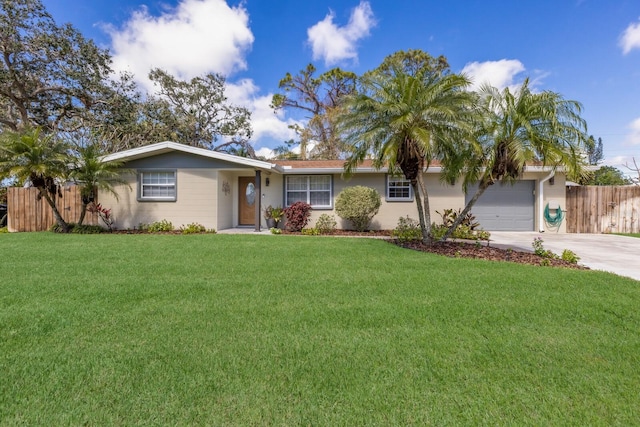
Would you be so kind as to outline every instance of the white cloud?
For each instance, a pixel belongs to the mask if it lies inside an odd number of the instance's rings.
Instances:
[[[370,29],[374,27],[376,23],[373,12],[370,5],[367,1],[361,1],[359,5],[352,11],[348,24],[342,27],[338,27],[333,21],[335,14],[331,10],[324,19],[311,27],[307,30],[308,41],[312,48],[313,56],[313,60],[323,59],[326,65],[332,65],[345,60],[357,60],[356,44],[360,40],[370,34]]]
[[[640,145],[640,118],[637,118],[628,125],[630,132],[626,138],[626,142],[631,145]]]
[[[625,30],[621,36],[619,44],[623,51],[623,54],[628,54],[631,50],[635,48],[640,49],[640,20],[634,24],[630,24]]]
[[[106,28],[112,39],[113,66],[116,71],[128,71],[134,73],[135,78],[141,85],[150,90],[152,86],[147,77],[151,68],[161,68],[182,79],[189,79],[210,72],[215,72],[227,76],[237,70],[246,69],[245,55],[252,45],[254,37],[248,25],[249,16],[243,6],[229,7],[224,0],[183,0],[174,8],[168,10],[160,16],[151,16],[145,7],[134,13],[129,21],[119,29],[112,26]]]
[[[296,137],[295,132],[287,126],[298,123],[292,119],[284,120],[284,112],[281,110],[274,112],[270,105],[273,94],[262,95],[258,95],[260,89],[249,79],[244,79],[234,83],[227,82],[225,93],[232,104],[246,106],[251,112],[251,121],[253,132],[252,141],[256,142],[262,139],[274,139],[278,145],[285,141]]]
[[[508,86],[511,89],[517,87],[514,80],[517,75],[525,70],[524,65],[518,60],[512,60],[504,59],[496,61],[476,62],[467,63],[461,72],[467,76],[472,80],[471,90],[478,90],[483,84],[487,83],[501,90]]]

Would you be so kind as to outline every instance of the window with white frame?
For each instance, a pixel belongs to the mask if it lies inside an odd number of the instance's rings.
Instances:
[[[411,184],[411,182],[402,176],[395,176],[387,175],[386,198],[387,201],[413,201],[413,190]]]
[[[138,173],[139,189],[139,200],[144,201],[176,201],[176,170],[173,171],[141,171]]]
[[[285,184],[286,206],[289,206],[294,203],[300,201],[310,204],[314,208],[332,208],[332,177],[329,175],[312,175],[306,176],[290,175],[285,178]]]

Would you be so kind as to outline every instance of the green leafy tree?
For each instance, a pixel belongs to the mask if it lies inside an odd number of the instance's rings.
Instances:
[[[251,136],[250,117],[247,109],[229,104],[224,95],[224,78],[211,74],[184,82],[160,70],[151,70],[150,78],[158,85],[160,96],[151,96],[140,93],[131,74],[114,75],[109,51],[98,47],[69,24],[57,25],[40,0],[0,0],[0,130],[17,132],[37,126],[45,133],[54,133],[69,140],[92,138],[98,140],[104,152],[114,152],[168,139],[196,146],[221,150],[242,147],[249,156],[253,156],[253,149],[248,142]]]
[[[19,182],[28,182],[38,189],[39,198],[44,198],[51,208],[56,221],[63,232],[68,232],[70,227],[63,218],[56,205],[56,195],[62,198],[62,193],[59,188],[60,183],[68,177],[68,166],[71,160],[69,153],[69,146],[50,135],[45,135],[38,129],[31,129],[21,133],[9,132],[3,132],[0,141],[0,178],[13,177]]]
[[[360,88],[358,93],[346,99],[344,111],[340,118],[341,130],[351,152],[345,165],[345,171],[348,176],[366,159],[372,157],[374,167],[379,168],[386,166],[393,172],[400,170],[411,183],[416,201],[423,240],[427,244],[431,243],[431,221],[428,192],[423,177],[423,171],[444,152],[455,153],[453,146],[467,140],[473,111],[474,95],[464,89],[471,83],[466,77],[447,73],[440,69],[424,66],[408,71],[403,67],[390,67],[368,73],[360,80]]]
[[[322,159],[338,159],[343,154],[344,148],[336,128],[336,123],[344,96],[354,92],[357,77],[354,73],[335,68],[323,73],[316,77],[316,68],[310,63],[306,68],[302,70],[296,75],[287,74],[279,83],[280,93],[275,94],[272,99],[272,107],[275,111],[286,109],[302,114],[306,122],[304,126],[297,125],[291,126],[299,136],[300,149],[302,160],[308,157]],[[308,149],[312,144],[316,145],[312,150]]]
[[[580,178],[586,174],[586,164],[583,154],[584,143],[587,139],[585,122],[580,115],[582,107],[578,102],[564,99],[560,94],[549,91],[535,93],[530,91],[528,78],[514,94],[508,87],[501,91],[496,88],[485,85],[480,89],[480,96],[482,120],[476,130],[476,142],[462,157],[466,163],[463,185],[465,192],[469,184],[479,183],[478,189],[459,216],[443,237],[443,240],[449,237],[489,186],[499,181],[513,182],[521,177],[528,163],[539,162],[545,166],[564,167],[570,177]],[[450,180],[456,178],[451,172],[459,173],[453,169],[445,172],[445,178]]]
[[[150,96],[142,106],[140,125],[144,134],[153,141],[170,140],[198,147],[222,151],[241,148],[248,157],[255,157],[255,152],[249,141],[251,137],[250,113],[246,108],[229,104],[225,95],[225,78],[217,74],[209,74],[186,81],[179,80],[165,71],[159,69],[155,69],[150,72],[149,76],[158,89],[158,96]],[[219,141],[222,137],[227,140]]]
[[[400,71],[405,74],[414,76],[423,73],[427,73],[446,74],[451,73],[447,59],[442,55],[436,58],[421,50],[417,49],[411,49],[407,51],[398,51],[386,57],[381,64],[373,72],[391,75],[393,75]]]
[[[593,185],[597,186],[616,185],[627,185],[633,182],[628,178],[618,169],[612,166],[602,166],[587,178],[580,181],[581,185]]]
[[[381,199],[380,195],[375,189],[363,186],[354,186],[346,188],[339,193],[336,199],[335,209],[338,215],[342,218],[351,222],[357,231],[364,231],[368,229],[372,219],[378,213],[381,203]]]
[[[102,161],[103,154],[98,144],[91,144],[75,146],[75,156],[72,168],[70,171],[70,178],[81,188],[81,211],[77,224],[82,226],[86,213],[88,205],[93,202],[99,191],[108,192],[112,194],[118,199],[118,195],[115,190],[115,184],[128,184],[122,177],[121,162],[113,161]]]
[[[83,126],[90,126],[108,114],[114,93],[111,86],[111,58],[107,50],[98,48],[92,41],[86,39],[70,25],[58,26],[39,0],[0,0],[0,129],[17,132],[33,127],[40,127],[43,132],[73,132]]]
[[[592,134],[585,143],[588,160],[589,165],[596,165],[603,160],[603,143],[601,137],[596,141]]]

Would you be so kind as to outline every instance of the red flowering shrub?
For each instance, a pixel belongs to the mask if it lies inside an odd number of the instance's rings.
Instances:
[[[285,228],[289,231],[293,231],[298,232],[302,230],[308,223],[311,212],[311,205],[303,202],[297,202],[284,209],[284,213],[286,218]]]
[[[103,207],[99,203],[97,204],[91,203],[87,208],[88,211],[92,213],[97,213],[102,220],[111,232],[113,229],[114,220],[111,214],[111,209],[107,209]]]

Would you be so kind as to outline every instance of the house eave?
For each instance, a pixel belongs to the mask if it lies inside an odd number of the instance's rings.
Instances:
[[[342,174],[345,172],[343,168],[293,168],[289,166],[279,166],[283,174],[288,175],[302,175],[325,174]],[[367,167],[365,168],[358,168],[352,171],[353,174],[389,173],[389,169],[385,167],[377,169],[375,168]],[[434,167],[432,166],[425,170],[425,173],[440,173],[443,169],[440,167]]]
[[[125,162],[134,160],[177,151],[181,152],[228,162],[242,166],[252,167],[258,169],[279,171],[281,168],[275,164],[259,160],[236,156],[228,154],[168,141],[157,143],[139,147],[107,155],[103,157],[103,161],[118,161]]]

